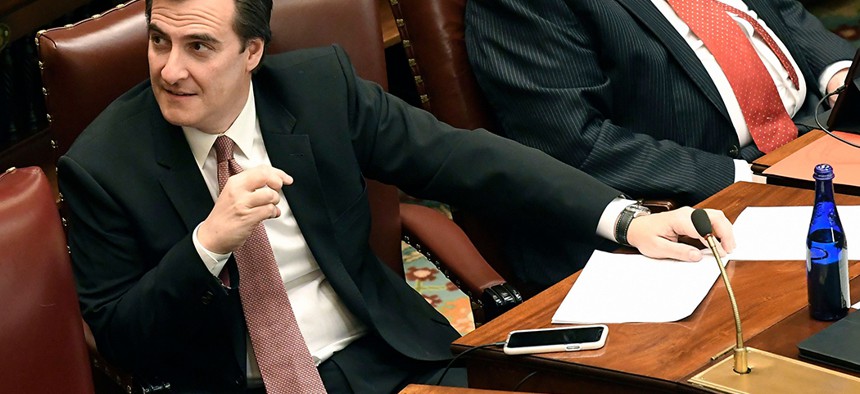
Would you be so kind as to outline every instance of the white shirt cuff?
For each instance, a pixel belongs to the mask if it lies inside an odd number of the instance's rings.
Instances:
[[[833,76],[841,70],[850,68],[852,61],[847,60],[836,62],[827,67],[822,73],[819,79],[819,90],[823,96],[824,95],[827,94],[827,85]]]
[[[192,241],[196,250],[209,271],[213,274],[211,275],[218,277],[221,271],[230,257],[231,253],[223,254],[212,252],[203,247],[199,241],[197,235],[200,224],[195,228],[192,234]]]
[[[615,197],[606,207],[600,217],[596,231],[597,235],[608,240],[615,242],[615,225],[621,212],[628,206],[634,205],[637,201],[619,197]]]
[[[753,178],[753,173],[750,166],[750,163],[744,160],[734,159],[735,173],[734,182],[740,182],[742,181],[747,182],[751,182]]]

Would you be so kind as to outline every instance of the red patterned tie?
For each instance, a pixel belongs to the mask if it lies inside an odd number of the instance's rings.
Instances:
[[[240,296],[254,352],[268,393],[325,393],[325,389],[299,328],[282,281],[264,226],[259,223],[244,244],[234,252],[241,281]],[[219,191],[223,188],[229,177],[243,171],[233,157],[234,142],[227,136],[219,136],[215,143]]]
[[[725,11],[730,11],[751,22],[757,32],[769,46],[789,73],[791,79],[797,87],[797,75],[785,55],[776,45],[772,37],[765,32],[757,22],[744,13],[716,0],[666,0],[676,13],[703,42],[720,66],[727,78],[737,99],[750,133],[758,148],[764,153],[768,153],[797,137],[797,129],[784,107],[772,78],[746,35],[738,25]]]

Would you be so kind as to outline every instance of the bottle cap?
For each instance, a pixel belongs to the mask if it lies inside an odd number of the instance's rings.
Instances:
[[[815,166],[813,177],[816,180],[830,180],[834,178],[833,169],[831,165],[824,163]]]

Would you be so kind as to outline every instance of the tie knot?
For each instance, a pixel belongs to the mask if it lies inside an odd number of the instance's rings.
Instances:
[[[217,161],[220,163],[232,159],[233,155],[234,141],[228,137],[224,135],[217,137],[214,146],[215,146]]]

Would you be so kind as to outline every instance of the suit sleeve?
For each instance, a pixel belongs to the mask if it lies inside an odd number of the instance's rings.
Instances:
[[[100,352],[108,358],[133,371],[152,371],[164,366],[149,364],[170,360],[176,350],[208,338],[219,329],[211,325],[222,312],[227,292],[205,267],[192,243],[190,234],[174,245],[163,257],[149,260],[131,219],[121,204],[88,171],[72,158],[64,155],[59,162],[60,185],[70,216],[69,242],[83,316],[92,329]],[[145,197],[137,203],[146,204]]]
[[[855,49],[852,45],[823,26],[820,20],[806,10],[801,3],[795,0],[780,0],[774,2],[775,6],[793,38],[792,43],[800,47],[798,53],[792,53],[793,56],[802,56],[809,66],[808,81],[817,82],[824,69],[835,62],[852,59]],[[819,91],[816,86],[815,91]]]
[[[467,8],[467,42],[469,57],[478,80],[493,106],[507,136],[524,144],[540,149],[565,162],[628,194],[638,197],[673,196],[687,203],[701,201],[734,181],[733,161],[728,157],[681,145],[669,140],[657,140],[646,131],[637,133],[619,125],[617,121],[630,114],[614,113],[628,108],[628,103],[613,102],[613,80],[604,71],[604,61],[614,62],[618,59],[601,59],[601,45],[589,30],[588,21],[579,19],[567,1],[534,2],[517,0],[472,1]],[[636,68],[632,58],[629,66],[614,64],[608,66],[635,74]],[[661,106],[659,102],[629,104],[638,106]]]
[[[598,220],[606,205],[621,193],[582,172],[566,165],[540,151],[492,134],[485,130],[459,130],[439,121],[427,112],[409,105],[393,96],[386,94],[378,85],[356,78],[345,55],[339,51],[348,90],[354,148],[361,167],[367,177],[397,186],[416,197],[438,200],[494,217],[507,217],[521,223],[539,225],[559,231],[566,235],[594,239]],[[562,219],[547,221],[551,217]]]

